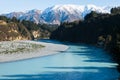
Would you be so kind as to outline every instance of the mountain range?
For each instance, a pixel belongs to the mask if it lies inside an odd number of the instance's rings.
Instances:
[[[29,20],[34,22],[37,23],[53,24],[60,24],[62,22],[71,22],[77,20],[84,20],[84,17],[92,11],[95,11],[99,13],[110,13],[110,9],[113,7],[100,7],[93,5],[54,5],[56,6],[49,7],[44,10],[36,10],[38,9],[31,10],[24,12],[13,12],[6,14],[1,14],[9,18],[15,17],[19,20]]]

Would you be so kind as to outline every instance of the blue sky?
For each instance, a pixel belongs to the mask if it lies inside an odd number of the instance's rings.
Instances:
[[[48,7],[59,4],[73,4],[82,5],[93,4],[97,6],[120,6],[120,0],[1,0],[0,3],[0,14],[5,13],[7,13],[17,11],[24,11],[34,9],[38,9],[42,10]]]

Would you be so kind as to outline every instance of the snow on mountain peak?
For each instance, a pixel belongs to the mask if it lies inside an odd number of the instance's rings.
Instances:
[[[99,7],[91,4],[89,5],[78,5],[69,4],[65,5],[55,5],[51,7],[49,7],[42,11],[40,10],[35,9],[24,12],[20,13],[22,12],[16,12],[8,14],[3,14],[6,16],[10,18],[15,17],[17,17],[17,19],[24,20],[22,19],[33,21],[36,23],[41,23],[56,24],[60,24],[60,22],[67,22],[65,21],[71,22],[77,20],[84,19],[85,16],[92,11],[95,11],[101,13],[110,13],[110,9],[113,7]]]
[[[36,13],[40,14],[42,11],[37,9],[36,9],[32,9],[34,10],[29,10],[25,12],[29,14]]]

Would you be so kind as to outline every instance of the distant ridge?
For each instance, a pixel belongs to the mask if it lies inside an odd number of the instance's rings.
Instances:
[[[38,9],[31,10],[24,12],[13,12],[6,14],[2,14],[5,16],[9,18],[15,17],[20,20],[28,20],[32,21],[36,23],[40,23],[53,24],[60,24],[62,22],[71,22],[77,20],[83,20],[86,15],[92,11],[95,11],[99,13],[110,13],[110,9],[113,8],[108,6],[104,7],[100,7],[93,5],[74,5],[68,4],[66,5],[57,5],[50,7],[49,7],[42,11],[43,10],[36,10]]]

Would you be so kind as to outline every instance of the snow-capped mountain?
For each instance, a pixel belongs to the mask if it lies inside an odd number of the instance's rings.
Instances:
[[[60,24],[60,22],[71,22],[77,20],[83,20],[86,15],[92,11],[95,11],[99,13],[110,13],[110,9],[113,7],[98,7],[94,5],[85,5],[87,6],[79,5],[54,5],[56,6],[49,7],[42,11],[40,10],[32,10],[24,12],[14,12],[7,14],[3,14],[3,15],[8,17],[10,18],[15,17],[20,20],[27,20],[34,21],[36,23],[40,23],[55,24]]]
[[[39,23],[39,17],[42,11],[40,10],[39,10],[33,9],[35,10],[31,10],[24,12],[13,12],[6,14],[2,14],[5,16],[9,18],[15,17],[20,20],[28,20],[36,22],[34,23]]]
[[[28,11],[18,18],[18,19],[23,20],[28,20],[32,21],[36,23],[39,23],[39,16],[41,15],[42,11],[41,10],[37,10],[36,9]]]

